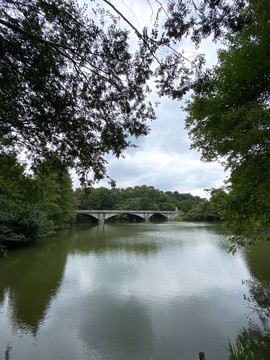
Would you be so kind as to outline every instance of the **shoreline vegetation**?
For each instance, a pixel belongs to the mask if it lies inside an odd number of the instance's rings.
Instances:
[[[88,210],[92,209],[99,210],[167,210],[172,211],[178,208],[181,214],[175,221],[221,221],[222,217],[216,205],[206,199],[186,193],[181,194],[177,191],[161,191],[151,186],[137,186],[124,189],[118,188],[83,188],[72,189],[72,181],[68,170],[62,162],[54,155],[43,161],[37,162],[31,167],[30,172],[26,169],[26,165],[18,161],[14,155],[0,154],[0,241],[1,249],[0,255],[5,256],[3,245],[30,242],[36,239],[43,238],[58,230],[71,226],[76,221],[83,221],[84,215],[78,215],[76,220],[74,213],[75,209]]]
[[[75,222],[74,210],[79,209],[114,210],[112,209],[129,210],[168,210],[173,211],[177,207],[182,214],[173,221],[203,221],[220,222],[225,220],[219,206],[218,195],[224,195],[217,192],[209,200],[188,194],[183,194],[176,192],[156,190],[153,186],[141,186],[129,187],[125,189],[99,187],[101,188],[72,189],[72,181],[67,169],[55,156],[37,164],[31,168],[31,173],[27,172],[25,166],[17,161],[15,157],[1,155],[0,170],[0,255],[5,258],[8,249],[17,246],[32,246],[36,239],[44,238],[56,231],[72,226]],[[242,355],[250,351],[251,345],[245,346],[240,337],[234,346],[228,347],[231,359],[243,359]],[[84,221],[85,216],[77,215],[77,222]],[[263,346],[267,348],[268,340],[265,336]],[[124,220],[128,220],[128,216],[124,216]],[[235,357],[236,351],[239,357]],[[3,247],[8,244],[7,248]]]

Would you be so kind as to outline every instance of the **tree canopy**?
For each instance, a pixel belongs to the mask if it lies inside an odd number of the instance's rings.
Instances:
[[[0,23],[0,151],[6,151],[12,147],[15,152],[26,150],[30,158],[43,159],[53,151],[67,166],[75,168],[83,181],[87,172],[92,169],[95,180],[104,177],[106,171],[104,155],[110,152],[119,157],[124,149],[131,145],[130,136],[146,135],[149,131],[144,121],[155,118],[152,105],[145,100],[149,90],[146,83],[151,73],[150,67],[152,60],[149,49],[141,42],[137,51],[133,53],[129,50],[128,31],[117,26],[117,20],[111,16],[111,24],[105,23],[101,11],[100,18],[97,9],[89,19],[84,9],[79,7],[72,0],[3,0],[1,4]]]
[[[99,180],[106,175],[106,154],[111,153],[118,158],[128,146],[132,146],[131,138],[148,134],[149,129],[145,121],[155,119],[153,106],[146,98],[150,91],[147,83],[148,79],[155,79],[159,95],[167,95],[177,98],[181,97],[195,84],[204,62],[203,56],[199,54],[192,59],[187,59],[184,53],[174,50],[172,45],[188,36],[197,44],[204,38],[213,33],[215,38],[221,37],[222,29],[234,31],[240,26],[241,20],[236,9],[241,8],[243,1],[238,5],[228,6],[226,2],[213,0],[201,1],[196,4],[192,1],[169,1],[167,8],[157,1],[159,7],[156,20],[152,27],[139,32],[129,20],[108,0],[103,1],[106,10],[93,1],[88,9],[79,7],[73,0],[4,0],[1,2],[0,25],[0,151],[25,151],[30,159],[45,159],[52,151],[69,167],[75,168],[82,182],[86,183],[87,173],[93,170],[93,180]],[[129,30],[134,31],[137,36],[137,44],[133,41],[131,46]],[[127,29],[120,24],[119,16],[126,21]],[[160,22],[160,13],[165,14],[165,20]]]
[[[229,192],[228,196],[223,198],[222,204],[230,229],[240,244],[245,236],[256,239],[260,234],[269,239],[270,209],[269,205],[270,181],[270,139],[269,135],[270,125],[270,63],[269,59],[270,49],[269,43],[270,29],[269,15],[270,11],[270,2],[265,0],[250,0],[248,4],[243,10],[245,18],[250,20],[239,31],[226,37],[227,48],[219,51],[219,63],[210,71],[206,72],[195,92],[195,94],[186,107],[189,115],[186,121],[186,126],[192,141],[192,147],[200,149],[204,160],[209,161],[219,159],[232,171],[227,188]]]

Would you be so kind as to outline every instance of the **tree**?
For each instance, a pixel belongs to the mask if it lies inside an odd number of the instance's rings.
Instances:
[[[65,165],[55,155],[51,155],[49,158],[32,166],[36,197],[35,201],[39,209],[47,214],[48,218],[52,223],[55,229],[63,228],[73,223],[74,219],[74,212],[76,205],[75,196],[72,187],[72,181]]]
[[[142,204],[142,198],[140,197],[134,197],[130,198],[127,198],[119,207],[120,210],[144,210]]]
[[[34,240],[44,237],[52,233],[52,227],[50,221],[48,220],[46,212],[40,210],[37,205],[27,203],[23,203],[19,205],[14,202],[10,201],[5,201],[0,203],[0,243],[15,242],[22,242]]]
[[[187,212],[194,206],[194,201],[186,199],[187,200],[184,200],[180,201],[180,205],[179,206],[181,207],[179,207],[182,211],[186,213]]]
[[[220,215],[218,214],[217,209],[210,201],[203,201],[201,202],[196,204],[189,210],[185,216],[186,221],[187,220],[196,221],[220,221],[221,219]]]
[[[187,212],[187,208],[182,208],[182,202],[188,201],[188,210],[205,200],[197,196],[193,196],[190,194],[180,194],[176,192],[173,193],[169,191],[165,192],[159,190],[151,186],[142,185],[142,186],[129,187],[125,189],[120,189],[116,188],[108,189],[103,187],[97,188],[75,189],[75,195],[80,209],[87,209],[108,210],[112,209],[119,210],[165,210],[174,211],[176,207],[181,211]],[[184,198],[189,200],[176,200]]]
[[[141,40],[136,54],[130,53],[128,41],[128,30],[118,28],[116,18],[110,15],[110,24],[105,23],[103,11],[96,8],[92,11],[93,18],[86,18],[85,9],[79,8],[72,0],[3,0],[1,4],[0,23],[0,152],[12,149],[18,153],[25,149],[31,159],[45,159],[52,151],[69,167],[76,168],[82,182],[86,181],[88,171],[93,170],[95,180],[103,178],[106,172],[104,155],[110,153],[119,158],[125,148],[131,145],[130,136],[137,137],[149,133],[145,120],[154,118],[153,106],[145,100],[149,90],[146,83],[152,73],[150,67],[153,60],[150,49]],[[95,20],[98,16],[100,12],[100,20]]]
[[[204,38],[213,33],[216,40],[225,30],[234,32],[244,24],[241,10],[245,1],[240,1],[230,6],[222,0],[205,0],[196,4],[189,0],[168,2],[168,10],[157,1],[158,6],[157,17],[152,29],[145,29],[141,32],[108,0],[103,0],[106,10],[92,2],[94,8],[86,14],[86,9],[78,7],[73,0],[3,0],[1,4],[0,23],[0,152],[12,149],[18,153],[25,149],[30,159],[44,159],[52,152],[56,152],[58,157],[68,166],[76,169],[82,183],[86,183],[89,171],[93,170],[93,180],[99,180],[106,175],[106,161],[104,155],[111,153],[118,158],[126,148],[132,145],[130,136],[136,137],[148,134],[149,128],[144,121],[156,118],[151,104],[146,98],[150,90],[146,82],[154,76],[160,96],[166,94],[175,98],[181,98],[185,93],[196,85],[205,59],[200,54],[191,60],[174,50],[171,45],[180,41],[191,33],[191,39],[196,45]],[[127,26],[138,36],[137,51],[131,51],[129,47],[129,32],[119,24],[119,16],[125,21]],[[166,20],[163,24],[159,21],[161,12],[166,15]]]
[[[30,176],[27,176],[25,173],[26,166],[19,163],[16,159],[15,154],[11,155],[0,154],[0,203],[6,200],[13,201],[20,205],[22,203],[28,198],[29,203],[32,199],[33,191],[33,182]]]
[[[25,165],[22,165],[17,161],[15,156],[0,154],[0,254],[1,252],[1,244],[11,242],[18,242],[34,240],[51,234],[53,230],[69,225],[74,220],[75,198],[70,177],[65,166],[56,156],[52,156],[45,161],[36,163],[32,168],[33,174],[26,173]]]
[[[1,243],[13,241],[27,241],[43,237],[51,233],[52,227],[45,212],[40,209],[36,203],[35,186],[33,179],[25,173],[25,166],[18,163],[16,160],[15,156],[8,156],[0,153],[0,251],[1,249]]]
[[[218,188],[216,189],[215,188],[208,190],[211,196],[210,200],[211,204],[215,207],[216,211],[220,218],[220,220],[225,220],[226,216],[225,207],[225,203],[228,198],[228,195],[223,188]]]
[[[186,109],[189,115],[186,121],[186,126],[192,141],[192,147],[200,149],[204,160],[209,161],[221,159],[227,168],[231,169],[231,175],[227,187],[229,194],[222,201],[225,214],[231,233],[235,235],[234,239],[241,245],[246,237],[256,240],[259,235],[270,240],[270,210],[269,205],[270,181],[270,165],[269,161],[270,151],[270,143],[269,139],[270,121],[269,103],[270,99],[270,67],[269,56],[270,48],[269,44],[270,28],[269,16],[270,12],[270,3],[266,0],[250,0],[241,11],[245,19],[249,19],[240,30],[226,37],[227,49],[219,51],[219,63],[211,71],[207,71],[198,83],[192,100],[188,102]]]

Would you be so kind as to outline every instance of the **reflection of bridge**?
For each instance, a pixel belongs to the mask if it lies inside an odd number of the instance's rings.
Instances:
[[[173,219],[179,215],[179,212],[177,207],[175,211],[157,211],[135,210],[76,210],[75,213],[76,215],[81,214],[86,215],[92,217],[96,219],[100,222],[104,222],[106,219],[119,215],[123,214],[124,215],[131,215],[139,217],[145,220],[145,222],[148,222],[153,215],[159,215],[168,220],[169,220]]]

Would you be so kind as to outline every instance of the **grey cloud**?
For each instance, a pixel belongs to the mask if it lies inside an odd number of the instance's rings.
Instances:
[[[143,148],[134,154],[130,154],[124,159],[112,159],[109,164],[108,169],[108,174],[117,181],[117,187],[125,188],[129,186],[144,185],[153,186],[158,189],[165,191],[170,191],[189,192],[195,195],[206,196],[203,188],[208,188],[221,186],[225,175],[220,165],[216,163],[204,163],[200,161],[200,155],[194,151],[187,151],[183,154],[167,153],[163,151],[158,151],[146,152]],[[98,186],[106,186],[106,182],[102,182]]]
[[[189,192],[195,195],[205,196],[203,189],[208,188],[221,186],[225,175],[221,166],[216,163],[202,163],[198,152],[189,150],[190,146],[190,140],[185,129],[185,118],[187,115],[180,107],[184,105],[184,101],[173,101],[167,98],[158,98],[154,90],[149,99],[153,102],[160,101],[160,106],[156,109],[157,119],[148,123],[151,130],[149,135],[138,139],[129,139],[139,147],[127,149],[124,154],[125,158],[116,159],[111,156],[107,156],[109,164],[107,165],[108,175],[117,181],[117,187],[123,187],[141,185],[151,185],[163,191],[169,190],[170,191]],[[120,10],[127,14],[128,18],[135,23],[138,28],[145,25],[151,16],[151,7],[146,6],[146,2],[141,0],[132,0],[127,7],[125,2]],[[209,67],[216,62],[216,47],[208,39],[202,42],[201,52],[206,53],[207,66]],[[186,40],[179,45],[184,50],[191,54],[194,50],[194,46]],[[100,182],[97,186],[109,186],[106,180]],[[74,187],[79,186],[78,181],[74,175]],[[148,85],[154,89],[154,82]]]

